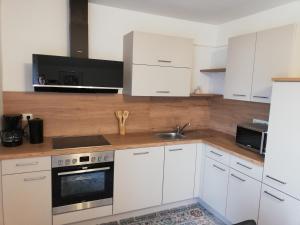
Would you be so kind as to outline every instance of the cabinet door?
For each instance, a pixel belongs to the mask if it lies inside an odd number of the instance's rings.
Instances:
[[[3,199],[4,217],[4,221],[5,225],[22,225],[26,224],[31,225],[52,225],[52,215],[51,192],[51,171],[44,171],[42,172],[36,172],[3,176]]]
[[[300,176],[297,174],[300,169],[300,165],[299,161],[300,157],[299,144],[299,134],[300,122],[299,118],[300,112],[300,106],[299,102],[300,94],[300,82],[274,82],[270,113],[268,136],[266,151],[263,182],[268,185],[294,197],[300,199]]]
[[[157,66],[133,65],[132,77],[132,95],[135,96],[190,96],[191,78],[191,69],[183,68],[161,67]]]
[[[121,150],[115,152],[114,190],[114,200],[113,209],[115,214],[141,209],[154,206],[160,205],[162,201],[163,164],[164,162],[164,147],[155,147],[153,148],[145,148],[129,150]]]
[[[229,168],[226,166],[211,159],[207,157],[206,160],[205,164],[204,181],[203,200],[214,209],[224,216],[225,216],[226,205],[227,193],[228,180]]]
[[[231,222],[235,224],[247,220],[255,220],[257,223],[259,208],[259,204],[261,188],[261,183],[235,170],[231,169],[230,172],[228,190],[227,204],[226,213],[226,218]]]
[[[262,190],[261,196],[260,207],[259,220],[258,225],[300,225],[300,219],[299,215],[300,209],[300,201],[299,201],[272,188],[265,185],[263,185]]]
[[[193,44],[191,39],[154,34],[149,33],[137,32],[133,32],[133,64],[153,65],[192,68],[193,56]]]
[[[165,149],[164,179],[163,192],[163,203],[169,203],[189,199],[193,198],[194,184],[195,174],[196,152],[196,147],[195,143],[190,145],[186,145],[166,146]]]
[[[294,25],[289,25],[282,27],[268,30],[257,33],[256,51],[253,78],[252,93],[251,100],[256,102],[260,102],[269,103],[270,101],[272,85],[272,77],[281,76],[287,76],[290,72],[292,60],[293,44],[295,36],[296,26]]]
[[[249,101],[250,99],[252,82],[254,59],[255,55],[256,33],[230,38],[229,42],[228,51],[227,66],[225,80],[225,90],[224,97],[228,99],[242,100]]]

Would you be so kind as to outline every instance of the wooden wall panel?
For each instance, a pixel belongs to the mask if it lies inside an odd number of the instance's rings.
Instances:
[[[114,113],[117,110],[129,110],[131,113],[127,122],[127,129],[128,133],[139,132],[169,130],[174,128],[176,124],[189,122],[193,123],[191,129],[200,128],[207,128],[209,125],[209,109],[207,99],[191,98],[161,98],[139,97],[130,97],[121,95],[89,94],[46,93],[18,92],[4,92],[4,113],[31,113],[36,117],[44,118],[44,126],[45,136],[78,135],[85,135],[99,133],[118,133],[118,125]]]
[[[231,100],[226,100],[222,98],[215,98],[210,101],[210,128],[226,133],[230,134],[235,135],[236,131],[236,127],[238,123],[248,122],[252,122],[252,119],[255,118],[264,120],[268,120],[269,116],[270,104],[267,104],[250,102]]]
[[[221,98],[199,98],[195,97],[189,98],[130,97],[121,95],[89,94],[46,93],[15,92],[4,92],[4,113],[33,113],[35,117],[39,117],[44,119],[44,126],[45,136],[78,135],[85,135],[99,133],[118,133],[118,125],[114,113],[117,110],[130,110],[130,115],[127,124],[127,129],[128,133],[171,130],[178,124],[182,125],[187,122],[191,122],[192,126],[189,129],[211,128],[216,130],[234,135],[236,130],[237,123],[245,122],[249,122],[254,118],[268,120],[269,112],[269,104],[264,104],[247,102],[230,100],[225,100]]]

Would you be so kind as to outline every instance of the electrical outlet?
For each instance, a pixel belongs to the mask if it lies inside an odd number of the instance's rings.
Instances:
[[[23,113],[22,115],[22,119],[23,121],[27,121],[27,117],[30,117],[30,119],[33,119],[33,114],[29,113]]]

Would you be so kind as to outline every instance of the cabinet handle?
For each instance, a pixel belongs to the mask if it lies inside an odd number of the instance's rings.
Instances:
[[[255,98],[268,99],[269,99],[269,97],[263,96],[252,96]]]
[[[226,171],[226,170],[214,164],[213,163],[213,167],[214,167],[224,172]]]
[[[243,182],[247,181],[246,180],[239,177],[234,174],[231,174],[231,176]]]
[[[156,91],[156,93],[169,94],[171,92],[169,91]]]
[[[172,149],[168,150],[171,152],[180,151],[184,150],[181,148],[177,148],[179,149]]]
[[[272,177],[268,175],[266,175],[266,177],[281,184],[286,185],[287,183]]]
[[[37,165],[40,163],[38,162],[33,162],[29,163],[18,163],[17,162],[16,167],[31,166]]]
[[[134,153],[132,154],[136,156],[141,155],[146,155],[150,153],[148,152],[142,152],[138,153]]]
[[[24,178],[24,180],[25,182],[34,181],[44,180],[46,177],[47,176],[40,176],[40,177],[26,178]]]
[[[160,60],[162,59],[158,60],[158,62],[163,63],[172,63],[172,61],[168,60]]]
[[[233,94],[233,96],[238,97],[246,97],[246,95],[242,94]]]
[[[223,155],[218,153],[214,151],[211,151],[209,152],[217,156],[222,157]]]
[[[264,193],[282,202],[286,200],[281,198],[280,198],[276,196],[275,195],[268,192],[269,191],[264,191]]]
[[[245,168],[251,170],[252,168],[243,164],[239,162],[236,162],[236,164]]]

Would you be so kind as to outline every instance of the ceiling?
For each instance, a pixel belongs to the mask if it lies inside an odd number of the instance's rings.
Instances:
[[[220,24],[256,13],[295,1],[296,0],[89,0],[92,2],[109,6],[133,10],[153,14],[170,17],[212,24]]]

